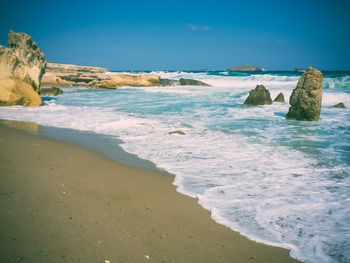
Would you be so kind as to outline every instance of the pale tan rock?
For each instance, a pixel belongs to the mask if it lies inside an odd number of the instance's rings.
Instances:
[[[115,89],[124,86],[158,86],[160,78],[157,74],[109,74],[93,73],[69,72],[47,71],[44,76],[42,81],[43,85],[73,86],[86,86],[91,87],[102,88]]]
[[[32,107],[40,106],[43,103],[38,93],[34,91],[33,87],[29,84],[22,80],[17,78],[4,78],[0,80],[0,106],[5,106],[20,105]]]
[[[13,77],[20,79],[22,79],[31,85],[37,91],[40,86],[42,77],[45,72],[46,63],[44,55],[30,36],[24,33],[17,33],[10,31],[8,35],[8,42],[9,48],[3,47],[5,46],[0,46],[0,78]]]
[[[41,98],[37,93],[40,87],[42,77],[45,71],[46,63],[44,55],[30,36],[24,33],[17,33],[10,31],[8,35],[8,42],[9,48],[0,45],[0,98],[1,102],[0,105],[21,105],[34,107],[42,104]]]
[[[46,70],[49,71],[66,72],[74,72],[93,73],[103,73],[108,71],[108,69],[106,68],[101,67],[83,66],[69,64],[57,63],[47,63]]]

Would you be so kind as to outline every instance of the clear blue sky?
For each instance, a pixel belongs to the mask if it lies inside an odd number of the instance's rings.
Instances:
[[[0,45],[7,45],[7,33],[11,29],[17,32],[25,32],[31,35],[45,54],[48,61],[86,65],[105,66],[112,70],[182,69],[186,70],[207,68],[221,70],[231,66],[243,64],[252,64],[261,66],[268,70],[289,69],[311,65],[316,68],[333,70],[342,69],[350,70],[350,0],[318,1],[310,0],[270,1],[266,0],[230,1],[181,1],[56,1],[27,1],[0,0]]]

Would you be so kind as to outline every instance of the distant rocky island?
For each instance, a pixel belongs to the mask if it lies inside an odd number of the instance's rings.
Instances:
[[[242,65],[238,66],[235,66],[227,69],[227,71],[263,71],[263,68],[259,66],[249,65]]]
[[[304,68],[296,67],[292,70],[300,72],[304,72],[307,70]]]

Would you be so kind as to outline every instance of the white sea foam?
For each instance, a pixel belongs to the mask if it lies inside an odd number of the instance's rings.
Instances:
[[[284,117],[289,107],[288,103],[275,103],[269,106],[249,107],[242,105],[249,91],[258,84],[264,84],[270,91],[273,98],[281,91],[288,99],[299,77],[295,76],[256,75],[250,76],[220,76],[203,73],[171,72],[156,72],[163,77],[177,79],[181,77],[198,79],[210,83],[214,87],[193,87],[189,86],[167,87],[124,87],[118,90],[103,91],[88,89],[67,89],[64,94],[47,101],[48,105],[39,108],[9,107],[0,108],[0,118],[35,122],[46,125],[114,135],[123,141],[122,147],[127,151],[154,162],[158,166],[176,175],[174,183],[182,193],[199,198],[199,203],[210,211],[215,220],[257,241],[290,248],[292,256],[308,262],[348,262],[350,258],[350,196],[349,142],[350,110],[327,107],[340,101],[349,102],[349,93],[328,88],[324,89],[323,106],[320,121],[315,123],[287,121]],[[168,134],[173,130],[182,130],[186,135]]]

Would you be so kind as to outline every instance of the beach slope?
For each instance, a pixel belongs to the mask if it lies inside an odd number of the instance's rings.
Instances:
[[[215,223],[210,217],[210,213],[198,205],[197,200],[178,193],[172,182],[173,178],[161,172],[155,172],[127,166],[108,159],[96,153],[78,148],[67,144],[50,140],[15,129],[0,124],[0,257],[2,262],[103,262],[109,259],[111,263],[119,262],[298,262],[290,257],[287,250],[253,242],[224,226]]]

